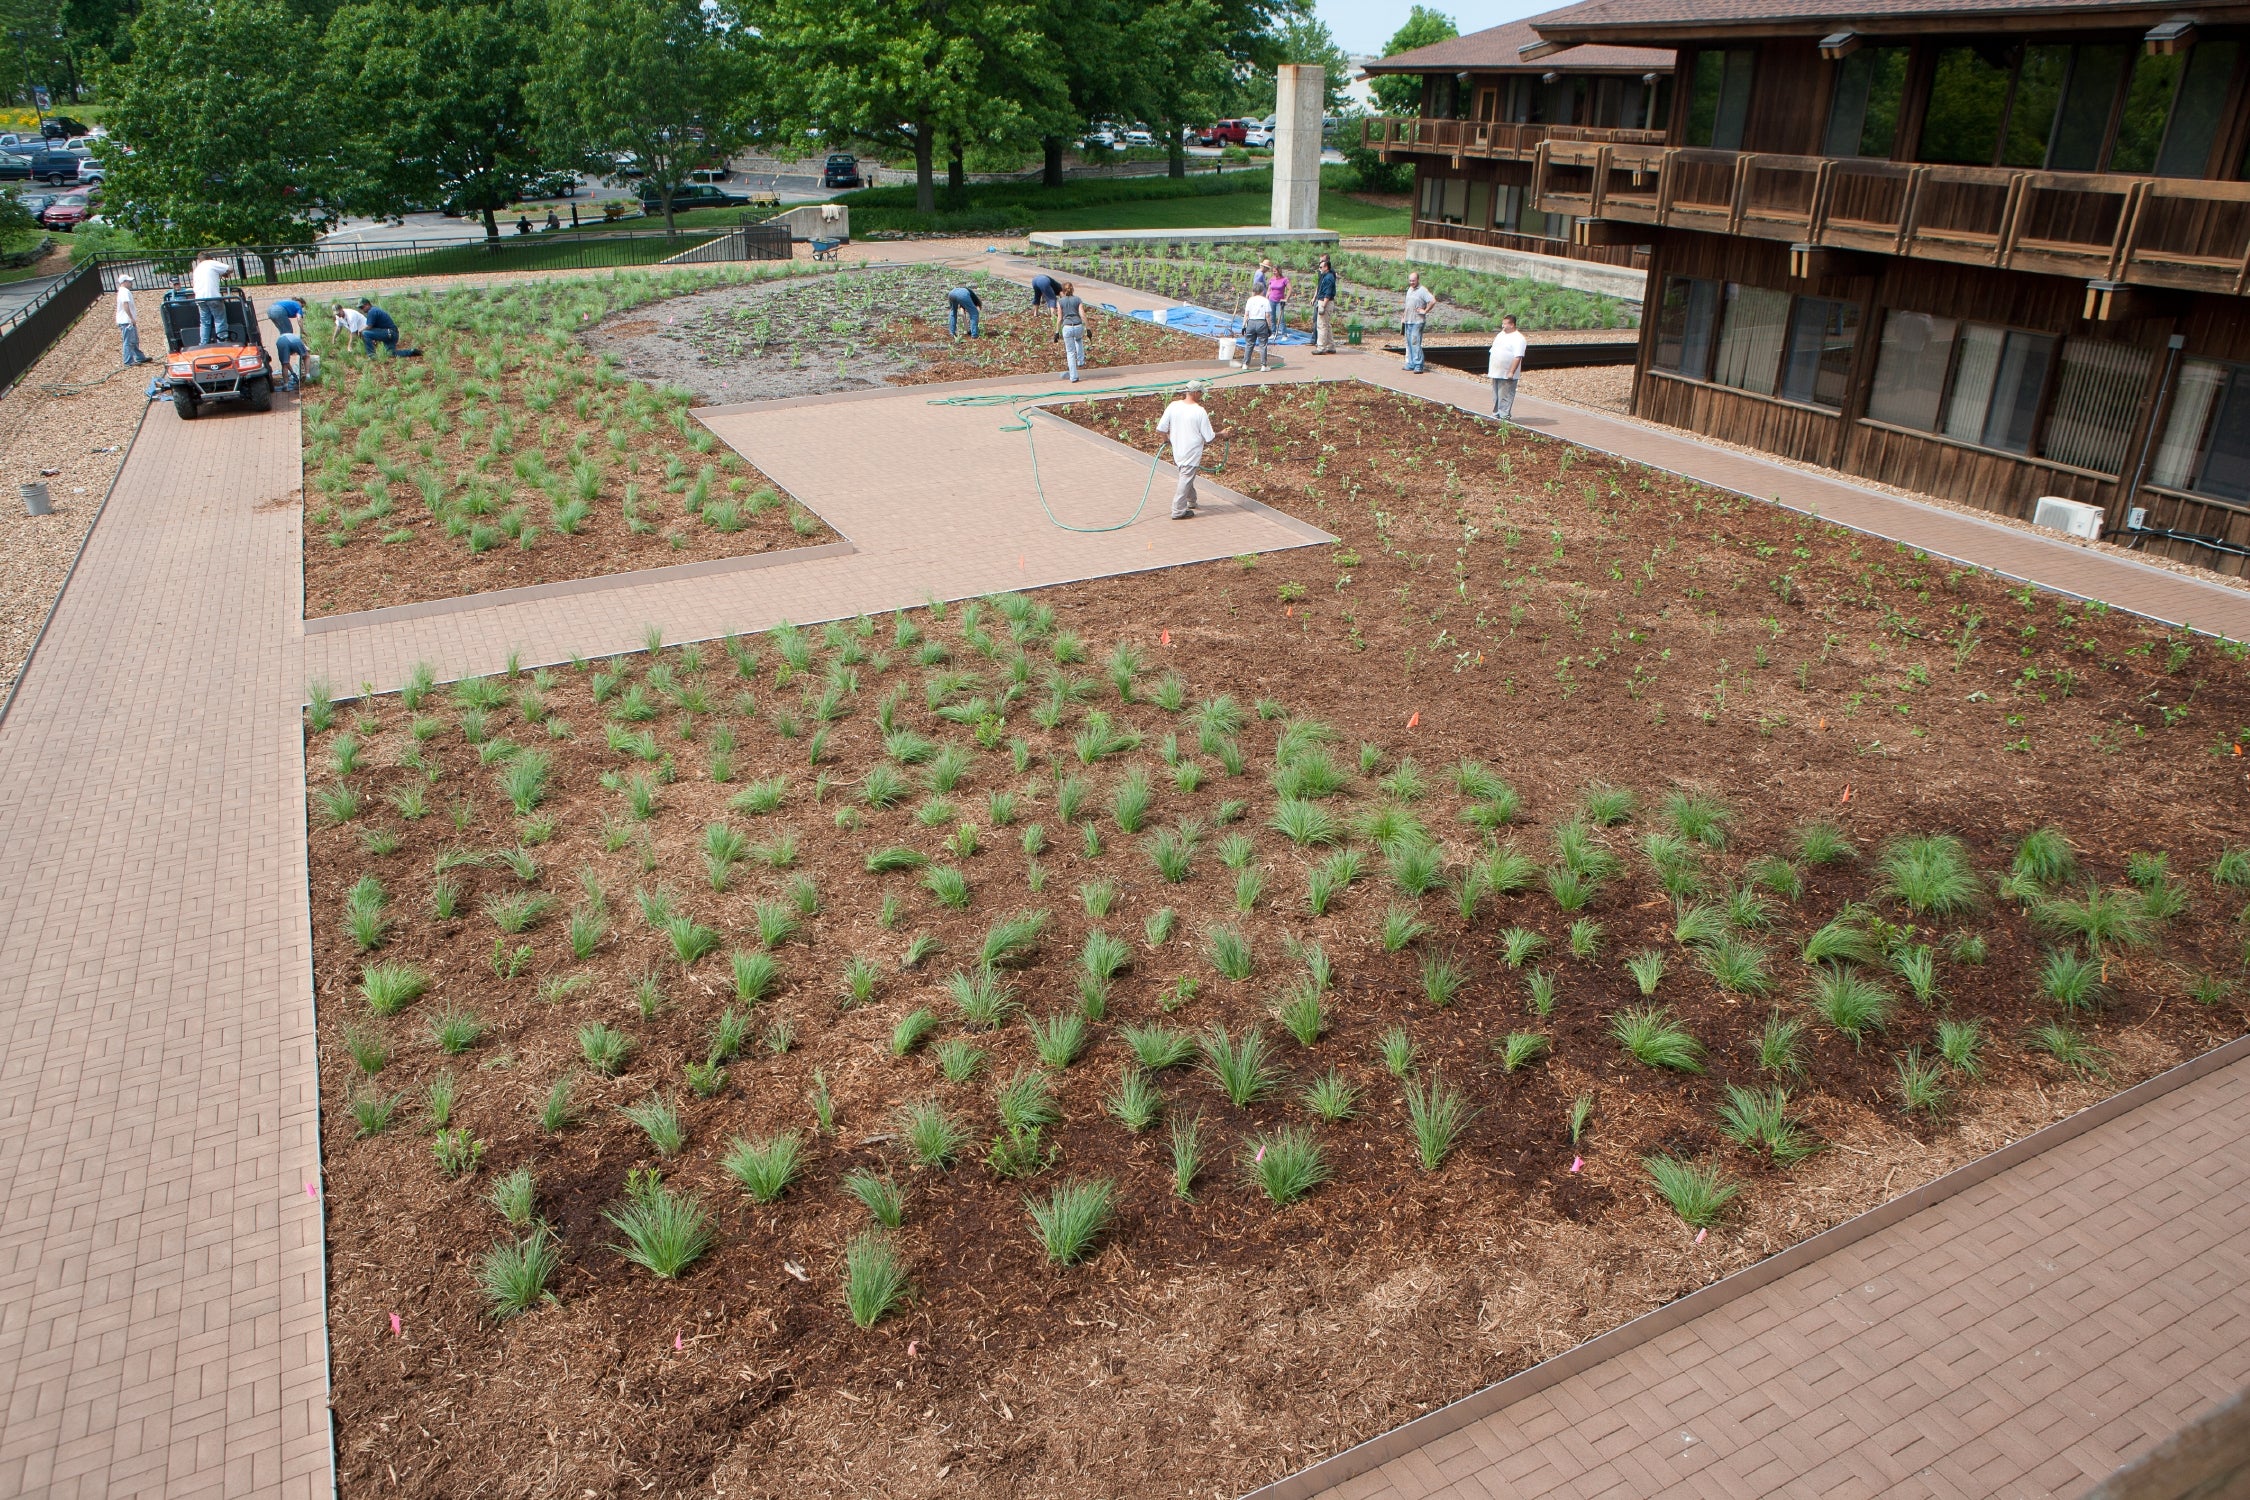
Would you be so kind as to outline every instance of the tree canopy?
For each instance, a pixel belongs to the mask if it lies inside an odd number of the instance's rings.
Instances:
[[[1385,48],[1386,57],[1455,38],[1460,34],[1453,20],[1437,10],[1415,3],[1408,19],[1390,39]],[[1384,111],[1390,114],[1414,114],[1419,112],[1422,82],[1418,75],[1381,75],[1372,80],[1372,91]]]

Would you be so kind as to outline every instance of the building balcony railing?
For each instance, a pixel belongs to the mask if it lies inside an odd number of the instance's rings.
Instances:
[[[1531,160],[1538,146],[1545,140],[1611,142],[1661,146],[1665,132],[1578,126],[1502,123],[1473,120],[1378,117],[1364,122],[1364,143],[1390,160],[1403,153],[1447,157],[1457,164],[1464,160]]]
[[[1589,221],[1621,221],[2107,281],[2238,295],[2250,292],[2250,183],[1917,164],[1549,139],[1533,151],[1532,207]]]

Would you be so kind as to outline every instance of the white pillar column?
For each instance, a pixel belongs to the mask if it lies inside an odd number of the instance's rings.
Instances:
[[[1274,163],[1272,229],[1317,229],[1323,128],[1324,68],[1310,65],[1285,65],[1278,68]]]

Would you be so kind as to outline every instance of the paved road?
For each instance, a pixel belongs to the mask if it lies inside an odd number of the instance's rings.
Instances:
[[[29,278],[0,284],[0,324],[4,324],[48,288],[61,279],[60,275]]]

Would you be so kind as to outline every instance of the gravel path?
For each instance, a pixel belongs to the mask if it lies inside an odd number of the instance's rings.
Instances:
[[[122,373],[115,329],[107,297],[98,301],[12,390],[0,398],[0,467],[8,492],[0,498],[0,696],[11,691],[133,438],[146,405],[147,368]],[[54,508],[51,516],[27,518],[15,487],[42,480],[49,486]],[[161,353],[162,339],[152,311],[141,308],[141,347]],[[58,394],[47,387],[68,388],[98,381],[75,394]]]

